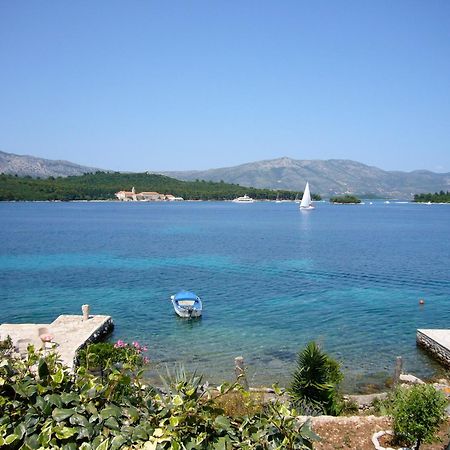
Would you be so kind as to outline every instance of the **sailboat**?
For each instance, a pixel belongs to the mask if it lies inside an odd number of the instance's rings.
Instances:
[[[300,205],[300,209],[303,210],[311,210],[316,208],[312,205],[309,184],[307,181],[304,191],[302,199]]]

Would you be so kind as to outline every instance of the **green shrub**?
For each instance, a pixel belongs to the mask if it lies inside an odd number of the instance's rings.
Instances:
[[[385,398],[377,398],[379,397],[374,398],[371,404],[370,413],[379,416],[385,416],[392,415],[393,410],[394,400],[393,396],[391,393]]]
[[[324,353],[315,342],[310,342],[303,350],[299,352],[297,360],[297,366],[288,392],[294,405],[310,415],[324,414],[338,415],[341,408],[341,398],[338,393],[337,387],[343,378],[339,363]]]
[[[443,393],[437,390],[431,385],[416,385],[410,388],[398,388],[394,395],[393,411],[394,427],[394,433],[397,440],[408,445],[415,445],[415,450],[419,449],[420,445],[427,442],[432,442],[438,429],[445,419],[445,410],[447,403],[446,399]]]
[[[2,341],[0,341],[0,358],[3,359],[3,357],[11,355],[13,351],[13,346],[11,337],[8,335],[6,339]]]
[[[137,341],[129,344],[119,339],[116,343],[99,343],[89,344],[84,348],[79,351],[77,357],[79,366],[103,372],[107,369],[110,369],[114,366],[125,364],[131,365],[134,369],[141,367],[148,362],[148,358],[143,354],[148,350],[145,346],[141,346]]]
[[[56,354],[45,355],[30,346],[26,360],[4,357],[0,365],[0,447],[14,449],[60,448],[64,450],[117,450],[123,448],[174,449],[244,449],[312,449],[312,441],[317,438],[310,430],[308,424],[299,423],[295,413],[278,400],[270,403],[264,411],[258,414],[236,418],[227,416],[214,400],[238,388],[237,385],[219,387],[219,392],[213,400],[210,390],[200,384],[200,378],[183,375],[167,380],[167,389],[159,391],[142,383],[139,372],[130,377],[130,366],[126,363],[120,367],[111,367],[109,375],[103,378],[95,377],[84,367],[79,367],[76,373],[71,372],[59,362]],[[125,385],[129,387],[128,391],[121,389]]]

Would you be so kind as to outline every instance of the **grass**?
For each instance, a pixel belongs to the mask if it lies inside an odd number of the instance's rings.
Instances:
[[[246,392],[237,390],[233,390],[215,398],[214,401],[217,407],[222,408],[229,417],[238,417],[249,416],[261,413],[264,407],[264,395],[259,392]]]

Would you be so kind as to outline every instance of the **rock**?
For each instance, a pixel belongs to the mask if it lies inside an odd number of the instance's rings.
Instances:
[[[418,378],[413,375],[409,374],[400,374],[400,375],[399,379],[401,383],[412,384],[426,384],[422,380]]]
[[[346,396],[348,400],[355,402],[358,406],[358,408],[363,410],[365,409],[369,409],[372,405],[373,401],[376,399],[382,400],[386,398],[387,397],[387,393],[377,393],[379,394],[359,395],[350,395]]]

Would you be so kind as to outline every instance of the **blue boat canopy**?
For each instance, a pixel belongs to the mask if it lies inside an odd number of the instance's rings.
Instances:
[[[188,291],[181,291],[175,295],[175,300],[197,300],[198,298],[198,297],[195,293]]]

